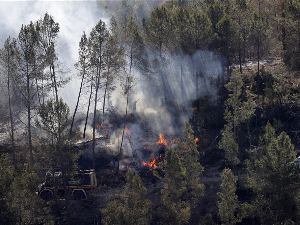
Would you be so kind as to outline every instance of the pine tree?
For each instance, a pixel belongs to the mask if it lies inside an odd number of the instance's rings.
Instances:
[[[238,197],[235,193],[236,191],[236,187],[237,177],[235,176],[234,175],[230,169],[225,168],[222,173],[222,183],[220,187],[220,192],[217,193],[219,199],[218,202],[218,210],[219,208],[218,214],[221,219],[222,223],[223,224],[228,225],[235,224],[241,221],[237,217],[237,211],[239,207],[239,204]]]
[[[238,157],[239,147],[235,140],[234,134],[232,131],[232,127],[228,125],[225,125],[225,127],[223,131],[222,132],[222,138],[219,144],[219,148],[224,149],[225,153],[225,162],[230,164],[233,165],[237,165],[240,161]]]
[[[295,70],[299,70],[300,66],[299,59],[300,59],[299,55],[300,51],[300,25],[299,27],[300,20],[299,16],[300,12],[300,5],[299,1],[293,0],[290,0],[286,1],[285,7],[282,13],[284,17],[283,20],[283,41],[282,39],[284,50],[283,48],[284,54],[284,60],[291,69]]]
[[[242,66],[242,61],[243,63],[246,59],[247,48],[249,43],[250,29],[251,20],[249,19],[251,18],[250,13],[250,6],[249,1],[245,0],[235,0],[233,4],[233,6],[232,13],[230,14],[233,19],[237,22],[238,26],[238,37],[237,41],[238,60],[241,74],[243,73]]]
[[[70,137],[72,134],[73,126],[75,118],[76,113],[79,105],[79,101],[81,96],[81,93],[83,88],[84,82],[89,74],[88,67],[89,69],[89,63],[88,58],[89,60],[88,49],[88,40],[86,36],[85,32],[84,32],[79,43],[79,57],[78,61],[75,65],[76,68],[79,72],[79,77],[81,77],[81,82],[78,96],[77,101],[72,119],[71,123],[70,132]]]
[[[160,224],[172,224],[176,225],[188,223],[191,214],[190,207],[191,209],[189,202],[181,200],[182,195],[187,189],[183,182],[184,177],[186,172],[180,161],[180,158],[175,150],[171,149],[168,149],[165,154],[164,169],[165,174],[162,180],[165,186],[161,191],[161,201],[162,205],[159,211],[159,215],[161,219]]]
[[[16,67],[16,51],[15,53],[16,45],[16,40],[9,37],[5,41],[3,49],[0,50],[0,64],[2,65],[3,71],[6,75],[7,89],[8,109],[9,111],[10,133],[10,139],[12,147],[12,151],[14,164],[16,167],[15,145],[15,124],[14,126],[15,119],[15,115],[13,105],[13,101],[16,97],[14,92],[15,86],[13,82],[15,73],[17,68]]]
[[[103,216],[102,223],[106,225],[115,224],[121,224],[128,225],[132,224],[135,225],[144,224],[142,225],[150,224],[152,216],[151,215],[151,204],[150,200],[146,199],[145,196],[148,190],[143,186],[141,178],[138,174],[133,174],[133,172],[129,170],[126,175],[126,180],[127,182],[125,186],[124,192],[121,196],[121,200],[115,200],[109,203],[106,208],[102,210]]]
[[[243,81],[242,76],[239,71],[234,70],[232,74],[229,82],[225,86],[229,93],[229,97],[226,101],[226,107],[224,115],[224,119],[226,120],[227,124],[226,123],[224,129],[222,132],[222,138],[219,144],[219,148],[224,149],[225,151],[225,158],[230,164],[235,165],[239,163],[237,155],[239,146],[236,142],[237,134],[236,130],[239,125],[244,122],[248,122],[253,115],[255,111],[256,106],[254,101],[250,98],[246,101],[242,101],[241,97],[242,91]]]
[[[150,44],[154,51],[158,51],[159,55],[159,58],[162,59],[163,55],[162,56],[163,52],[164,49],[168,49],[173,43],[171,39],[171,17],[169,11],[165,8],[167,7],[161,6],[163,7],[156,7],[151,13],[149,20],[143,19],[143,27],[144,29],[146,42]]]
[[[32,132],[32,111],[35,106],[37,102],[36,85],[36,80],[40,79],[41,70],[43,69],[43,63],[40,58],[39,43],[38,26],[32,23],[31,21],[29,25],[22,25],[17,41],[17,45],[16,45],[14,50],[16,54],[16,72],[14,78],[14,82],[21,96],[21,100],[26,108],[27,114],[27,128],[28,142],[30,157],[30,163],[33,164],[33,155]]]
[[[104,80],[102,85],[104,88],[103,104],[102,115],[102,121],[104,121],[105,106],[107,97],[116,88],[115,83],[117,76],[118,75],[120,70],[124,65],[125,64],[124,57],[124,48],[119,45],[116,38],[112,36],[111,36],[108,41],[107,43],[107,47],[104,54],[104,62],[106,66],[106,71],[107,72],[103,73],[102,79]]]
[[[69,133],[69,127],[71,123],[71,120],[69,116],[69,108],[66,103],[65,104],[61,98],[58,104],[55,100],[51,99],[47,101],[39,107],[37,113],[39,117],[36,121],[36,125],[47,135],[41,138],[40,142],[42,148],[44,152],[40,153],[43,155],[41,160],[44,159],[43,164],[49,168],[60,168],[64,172],[68,171],[72,171],[74,160],[75,162],[77,156],[75,152],[71,147],[74,142],[78,136],[78,132],[73,132],[72,138],[70,138]],[[58,116],[57,111],[59,114]]]
[[[173,11],[174,11],[172,16],[173,18],[172,25],[173,23],[173,28],[172,33],[174,33],[175,38],[176,42],[174,44],[175,48],[175,52],[178,51],[182,51],[185,53],[193,53],[194,49],[193,48],[193,43],[191,40],[192,36],[191,35],[191,30],[189,25],[192,23],[192,20],[190,12],[187,8],[180,7],[176,7]]]
[[[213,40],[214,36],[215,36],[212,29],[212,24],[210,19],[206,13],[201,13],[197,11],[191,15],[191,24],[189,29],[191,30],[192,42],[194,45],[194,49],[204,49],[208,48]]]
[[[259,74],[260,68],[260,62],[261,58],[267,51],[268,46],[267,41],[270,34],[270,31],[269,22],[265,14],[259,11],[258,13],[254,12],[253,17],[251,28],[251,38],[250,36],[254,49],[255,47],[257,61],[258,65],[257,66],[257,74]]]
[[[183,140],[179,139],[177,140],[178,144],[178,154],[180,157],[181,164],[185,171],[185,183],[187,190],[187,199],[199,200],[199,198],[203,196],[204,188],[203,184],[199,184],[199,175],[203,172],[204,168],[200,164],[198,161],[200,157],[195,140],[194,133],[190,125],[186,121],[183,127]]]
[[[126,99],[125,114],[125,122],[123,126],[120,148],[120,155],[122,150],[125,131],[126,124],[128,119],[128,109],[130,102],[130,97],[134,91],[133,89],[136,83],[135,73],[134,70],[139,69],[143,75],[148,71],[147,60],[145,52],[145,44],[135,18],[131,16],[128,21],[127,28],[127,32],[123,41],[124,49],[124,55],[127,62],[127,67],[125,67],[125,76],[121,77],[121,84],[123,91],[123,93]]]
[[[58,80],[57,71],[57,57],[56,46],[57,38],[60,28],[59,23],[55,22],[53,16],[49,15],[51,14],[46,13],[43,18],[38,21],[39,29],[40,41],[40,45],[43,51],[44,60],[45,66],[49,68],[49,76],[45,76],[46,80],[51,83],[51,89],[52,87],[54,91],[54,97],[57,102],[59,101],[58,91],[58,87],[65,83],[62,79],[62,81]]]
[[[8,207],[10,211],[14,213],[14,217],[10,224],[39,224],[41,223],[54,224],[54,219],[48,207],[44,207],[43,202],[35,193],[36,188],[38,184],[39,180],[38,174],[32,171],[37,169],[30,165],[23,168],[18,168],[15,172],[14,170],[13,180],[9,188],[9,191],[6,197],[8,201]]]
[[[213,29],[213,30],[216,34],[217,29],[217,25],[220,20],[224,17],[225,13],[225,7],[221,0],[213,0],[209,5],[207,11],[207,13],[211,21]]]
[[[241,38],[238,31],[238,23],[234,20],[232,19],[230,15],[226,14],[216,25],[218,36],[219,34],[220,42],[220,50],[221,52],[227,60],[227,72],[229,75],[229,66],[233,64],[235,61],[237,48],[237,44]]]
[[[93,89],[94,87],[94,98],[93,133],[93,143],[92,147],[93,151],[93,168],[95,168],[95,136],[96,132],[97,114],[97,106],[99,95],[100,86],[101,82],[101,78],[106,68],[106,66],[104,62],[105,52],[109,38],[109,33],[104,22],[101,19],[91,31],[89,41],[90,59],[92,75],[94,82]]]
[[[257,217],[262,224],[288,224],[299,219],[298,216],[299,205],[298,201],[300,176],[299,175],[299,166],[294,164],[293,161],[296,157],[296,153],[290,139],[284,131],[278,136],[276,136],[274,128],[268,123],[265,128],[265,133],[261,139],[260,148],[256,154],[253,161],[248,163],[248,168],[249,174],[248,183],[249,187],[254,191],[254,196],[248,208],[252,217]]]

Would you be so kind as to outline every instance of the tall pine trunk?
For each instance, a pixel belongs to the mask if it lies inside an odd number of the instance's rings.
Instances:
[[[30,81],[29,66],[27,62],[26,68],[27,86],[27,116],[28,126],[27,130],[28,134],[28,140],[30,156],[30,163],[33,164],[33,148],[32,144],[31,127],[31,106],[30,89]]]
[[[14,129],[13,116],[11,103],[11,99],[10,92],[11,92],[10,87],[10,75],[11,77],[10,70],[10,53],[8,49],[7,54],[7,82],[8,100],[9,112],[10,124],[10,128],[11,132],[10,137],[11,135],[11,141],[13,157],[14,166],[16,167],[15,147],[14,138]]]
[[[61,124],[60,124],[61,122],[60,107],[58,95],[58,91],[56,77],[54,64],[52,62],[52,65],[50,67],[50,72],[52,68],[52,73],[51,73],[53,80],[53,84],[55,92],[55,98],[57,106],[56,109],[58,117],[58,142],[60,145],[61,139]]]
[[[132,50],[132,46],[131,46],[130,63],[129,74],[126,80],[126,83],[125,88],[129,87],[128,88],[126,95],[126,103],[125,118],[125,122],[123,128],[121,140],[120,149],[119,148],[118,162],[117,173],[119,172],[120,160],[120,159],[122,152],[123,143],[124,139],[125,129],[127,121],[128,108],[129,100],[129,93],[130,85],[129,76],[130,78],[133,62],[133,57]]]
[[[86,130],[88,119],[89,114],[89,110],[91,102],[92,92],[92,82],[91,80],[90,94],[88,103],[88,107],[87,110],[85,123],[83,135],[83,139],[85,139]],[[93,76],[92,79],[93,81]]]
[[[83,71],[83,76],[82,76],[80,88],[78,96],[76,105],[72,119],[71,124],[69,138],[71,138],[72,134],[73,125],[74,123],[75,117],[78,107],[80,98],[83,85],[84,78],[85,72],[85,68]]]
[[[108,83],[109,75],[110,67],[108,63],[107,67],[108,66],[107,78],[105,88],[104,94],[103,105],[103,113],[102,120],[104,124],[104,116],[105,110],[106,96],[108,87]]]
[[[96,146],[95,131],[96,126],[97,110],[98,94],[100,83],[101,73],[102,57],[100,56],[99,62],[99,66],[97,68],[96,86],[95,91],[94,108],[93,128],[93,141],[92,145],[93,157],[93,169],[95,169],[95,144]],[[101,53],[101,49],[100,47],[100,51]]]

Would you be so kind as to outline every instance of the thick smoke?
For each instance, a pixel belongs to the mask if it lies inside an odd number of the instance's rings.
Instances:
[[[169,145],[174,137],[181,137],[183,123],[191,119],[196,108],[196,100],[202,97],[208,98],[212,104],[216,101],[217,89],[216,87],[224,75],[224,67],[222,61],[223,58],[218,54],[212,52],[199,50],[192,55],[164,53],[160,62],[151,67],[152,72],[147,74],[135,68],[132,73],[136,80],[136,84],[133,88],[134,91],[130,94],[128,112],[129,116],[123,121],[121,126],[116,129],[111,130],[110,142],[111,146],[110,150],[118,152],[120,148],[120,134],[119,133],[127,120],[126,125],[131,134],[125,133],[123,147],[123,155],[127,157],[121,164],[125,166],[133,162],[141,166],[142,161],[147,160],[154,156],[158,156],[161,149],[156,143],[159,133],[164,134],[168,144]],[[111,99],[114,110],[121,114],[125,115],[126,100],[120,88],[113,93]],[[147,53],[149,65],[157,60],[157,54],[149,52]],[[131,115],[135,115],[139,119],[135,121],[130,121]],[[146,135],[145,128],[151,130],[150,135]],[[196,84],[198,80],[198,89]]]
[[[213,104],[215,100],[216,94],[216,85],[223,75],[224,68],[221,56],[212,52],[198,50],[193,55],[175,54],[171,54],[165,53],[164,56],[156,66],[151,67],[152,73],[146,74],[138,70],[134,70],[133,73],[137,81],[132,95],[130,95],[130,103],[129,112],[145,116],[152,129],[158,132],[173,136],[181,135],[181,131],[184,121],[188,121],[191,117],[193,112],[193,104],[198,98],[207,96]],[[116,92],[112,99],[113,104],[120,113],[125,112],[126,99]],[[148,52],[149,59],[148,59],[150,65],[156,58],[156,55]],[[198,89],[196,84],[198,81]]]
[[[199,97],[206,96],[213,102],[216,95],[215,85],[223,74],[224,69],[220,55],[207,51],[197,51],[192,55],[163,53],[163,58],[159,58],[158,54],[149,50],[146,46],[147,58],[150,72],[146,74],[135,67],[132,72],[136,82],[129,97],[128,114],[141,118],[126,125],[131,134],[126,133],[124,137],[123,154],[132,157],[134,151],[139,159],[147,158],[145,151],[141,151],[145,145],[154,144],[150,149],[149,157],[157,154],[158,148],[155,144],[158,133],[162,133],[170,137],[181,136],[182,124],[190,119],[195,108],[193,104]],[[66,101],[73,113],[80,85],[74,65],[78,58],[78,44],[84,31],[88,35],[101,18],[109,27],[109,15],[102,6],[106,4],[110,7],[115,6],[116,2],[109,4],[103,1],[38,1],[10,2],[0,2],[0,45],[3,46],[5,39],[9,36],[16,38],[22,25],[39,19],[47,12],[55,18],[53,19],[61,25],[57,44],[58,58],[61,63],[63,70],[71,70],[67,75],[72,79],[60,92],[60,96]],[[126,99],[121,83],[116,83],[116,89],[107,100],[107,109],[113,109],[114,113],[123,116],[124,121],[113,127],[106,120],[105,129],[109,130],[110,142],[96,144],[109,147],[110,151],[118,152],[120,148],[121,136],[120,136],[126,121],[125,117]],[[84,118],[88,99],[88,94],[84,94],[81,100],[81,107],[77,118]],[[149,128],[157,135],[148,139],[141,135],[145,126]],[[145,17],[144,13],[150,9],[143,8],[140,3],[134,10],[139,13],[139,18]],[[89,126],[86,133],[88,140],[92,135],[91,125],[93,116],[90,116]],[[82,132],[84,119],[77,122]],[[104,136],[103,131],[97,129],[98,137]],[[98,110],[102,109],[101,99],[98,105]],[[103,90],[100,90],[100,98],[103,99]],[[99,112],[99,125],[102,119]]]
[[[213,103],[216,92],[215,84],[223,74],[224,69],[219,55],[206,51],[197,51],[192,56],[181,54],[165,54],[164,58],[156,70],[151,79],[140,74],[140,81],[138,82],[137,89],[136,98],[139,99],[136,107],[138,112],[144,113],[152,117],[154,126],[159,132],[171,135],[179,135],[184,121],[188,121],[190,119],[192,111],[192,104],[198,97],[208,96]],[[196,84],[198,80],[198,91]]]

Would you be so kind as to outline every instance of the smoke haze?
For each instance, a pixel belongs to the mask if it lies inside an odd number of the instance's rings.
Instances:
[[[130,97],[129,113],[137,113],[144,116],[153,130],[169,135],[180,135],[184,121],[188,121],[192,114],[192,103],[198,98],[205,95],[210,97],[211,101],[214,101],[215,91],[214,82],[223,76],[223,64],[220,56],[211,52],[203,51],[198,51],[191,55],[164,53],[164,60],[160,62],[158,66],[152,66],[150,77],[142,74],[139,70],[135,69],[134,74],[136,81],[133,94]],[[70,73],[67,76],[71,77],[71,82],[67,84],[65,88],[60,90],[60,94],[68,104],[72,113],[76,103],[80,82],[76,75],[76,71],[74,65],[78,58],[78,44],[83,33],[85,31],[88,37],[93,27],[98,23],[101,18],[109,27],[109,13],[101,6],[107,4],[103,1],[20,1],[18,2],[0,1],[0,46],[2,47],[6,38],[9,36],[16,38],[23,23],[28,25],[30,21],[36,21],[42,17],[47,11],[60,26],[57,45],[59,61],[61,62],[64,70],[70,69]],[[108,101],[119,114],[125,114],[126,100],[119,82],[116,89]],[[158,54],[146,48],[149,64],[153,65],[153,61],[158,59]],[[140,13],[139,17],[148,16],[143,14],[150,9],[148,5],[146,10],[142,8],[142,3],[135,10]],[[86,100],[81,102],[81,111],[85,113],[86,109],[87,95],[85,95]],[[138,131],[132,133],[139,133],[140,127],[130,125],[129,129]],[[196,87],[196,71],[199,75],[198,84],[198,93]],[[115,7],[118,1],[108,4],[109,8]],[[98,106],[99,111],[102,107],[100,100]]]
[[[101,18],[107,25],[109,22],[109,17],[106,11],[101,6],[101,2],[91,1],[0,1],[0,46],[2,47],[5,41],[8,37],[17,38],[22,25],[22,24],[27,25],[31,21],[35,22],[44,16],[47,11],[60,26],[57,42],[58,56],[64,70],[70,69],[70,73],[66,75],[72,77],[71,82],[62,90],[60,94],[68,104],[71,110],[73,109],[76,102],[77,91],[79,88],[79,83],[76,78],[76,70],[73,68],[78,58],[78,49],[80,39],[84,31],[89,34],[92,29],[99,21]]]

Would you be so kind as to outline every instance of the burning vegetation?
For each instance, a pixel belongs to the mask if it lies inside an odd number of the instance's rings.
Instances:
[[[77,200],[88,198],[87,202],[71,204],[93,209],[90,218],[77,224],[98,224],[98,216],[102,217],[102,224],[198,224],[205,220],[207,224],[221,223],[226,224],[244,223],[271,224],[287,224],[300,222],[299,204],[300,182],[299,168],[291,163],[299,152],[300,102],[298,95],[300,83],[298,73],[299,59],[300,45],[295,44],[298,39],[300,6],[297,0],[272,1],[276,7],[271,9],[269,1],[228,1],[228,7],[220,0],[206,1],[202,4],[196,1],[161,1],[146,14],[142,15],[144,5],[130,5],[138,2],[124,0],[119,6],[116,0],[106,6],[116,8],[109,25],[102,19],[85,33],[80,30],[78,60],[74,62],[78,77],[65,77],[64,64],[58,61],[70,51],[60,52],[59,39],[60,26],[48,12],[39,19],[21,27],[19,35],[14,38],[8,37],[0,51],[0,68],[2,95],[1,103],[2,132],[6,132],[8,147],[0,148],[0,218],[5,219],[4,224],[71,224],[77,222],[72,216],[80,217],[78,209],[74,214],[67,210],[72,209],[68,196],[63,203],[54,199],[58,190],[64,196],[73,195]],[[41,185],[38,193],[51,201],[44,204],[35,200],[31,188],[39,179],[40,170],[59,168],[59,185]],[[80,86],[74,112],[71,116],[67,103],[74,102],[61,96],[62,92],[73,94],[73,90],[61,89],[71,79]],[[81,178],[64,181],[66,175],[80,169],[93,169],[90,180],[99,180],[100,187],[95,184],[86,186]],[[118,200],[109,202],[113,193],[122,192]],[[264,55],[269,58],[270,52],[276,54],[276,59],[261,60]],[[220,12],[220,18],[214,18],[215,5]],[[238,218],[240,208],[247,211],[242,213],[247,218]],[[266,121],[273,121],[277,131],[268,123],[265,128]],[[208,187],[203,202],[204,188],[204,182]],[[199,33],[199,27],[205,27],[201,35],[192,35]],[[41,215],[52,215],[39,221]],[[206,167],[205,175],[201,175],[204,169],[200,162]],[[84,193],[78,189],[92,189]],[[149,200],[145,199],[146,194],[152,195]],[[134,16],[125,21],[127,14]],[[200,207],[207,208],[198,214]],[[155,175],[161,179],[155,183]],[[246,32],[241,39],[241,30]],[[284,60],[277,56],[283,53]],[[252,154],[258,149],[261,154]],[[286,134],[292,134],[292,141]],[[49,179],[56,179],[54,173]],[[98,206],[103,209],[101,216]],[[259,136],[263,130],[267,133]],[[278,196],[278,189],[283,192]]]
[[[155,143],[158,145],[162,145],[167,146],[167,142],[163,134],[161,133],[159,133],[159,140]]]
[[[162,158],[162,154],[158,155],[160,156],[156,156],[152,157],[150,161],[149,162],[143,161],[142,164],[143,165],[147,167],[149,167],[149,168],[152,172],[155,167],[156,167],[157,163],[159,163]]]
[[[106,135],[108,135],[108,131],[106,131],[104,125],[104,121],[102,121],[100,125],[98,124],[95,125],[96,128],[101,131]]]

